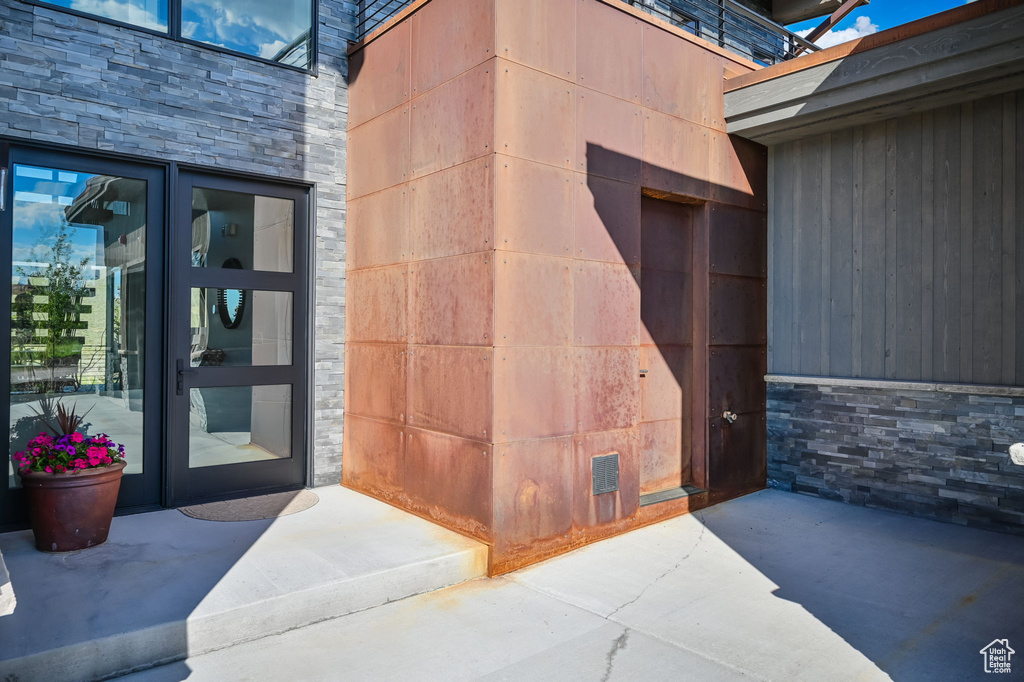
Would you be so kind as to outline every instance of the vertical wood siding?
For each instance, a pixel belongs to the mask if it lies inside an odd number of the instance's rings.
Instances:
[[[1024,90],[777,145],[770,150],[770,277],[769,372],[783,374],[1015,385],[1024,385]]]

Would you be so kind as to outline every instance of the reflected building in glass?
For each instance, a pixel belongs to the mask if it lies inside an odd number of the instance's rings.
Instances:
[[[113,433],[136,455],[127,459],[129,474],[142,469],[142,423],[145,353],[146,183],[141,180],[21,165],[14,166],[11,315],[11,452],[21,448],[28,437],[50,428],[58,402],[77,406],[79,412],[89,411],[85,427],[88,434]]]

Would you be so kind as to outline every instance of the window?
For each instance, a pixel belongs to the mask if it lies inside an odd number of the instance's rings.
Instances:
[[[210,47],[310,71],[314,63],[313,41],[315,21],[315,0],[28,0],[168,35],[172,38],[204,44]],[[176,16],[180,21],[169,21]]]
[[[181,37],[225,48],[237,52],[302,68],[310,68],[311,57],[312,0],[181,0]]]
[[[59,7],[93,15],[123,23],[165,33],[168,31],[169,0],[45,0],[47,4],[55,5]]]

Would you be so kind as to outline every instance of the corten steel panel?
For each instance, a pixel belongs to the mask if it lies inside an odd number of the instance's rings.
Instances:
[[[348,274],[346,284],[346,321],[347,339],[352,342],[389,342],[398,343],[406,341],[406,325],[407,265],[395,265],[386,267],[355,271]]]
[[[668,345],[691,344],[693,339],[693,304],[692,276],[687,273],[643,269],[641,273],[641,344]]]
[[[641,263],[644,270],[651,269],[676,272],[692,272],[693,264],[693,223],[694,207],[661,200],[645,197],[641,198]]]
[[[488,62],[418,97],[411,102],[411,177],[415,178],[489,154],[494,150],[494,76],[492,62]]]
[[[584,173],[635,183],[640,182],[643,126],[640,106],[579,86],[576,91],[576,169]],[[587,153],[592,147],[600,147],[605,153]]]
[[[347,266],[349,271],[370,267],[400,263],[409,258],[408,227],[408,185],[403,183],[392,188],[356,199],[351,199],[347,202],[346,241]]]
[[[573,359],[574,368],[576,432],[604,431],[631,427],[638,423],[640,406],[639,387],[639,350],[634,348],[582,348],[576,348]]]
[[[711,55],[710,71],[709,96],[707,102],[707,126],[715,130],[724,131],[727,125],[725,116],[724,93],[724,83],[735,64],[726,60],[722,57],[715,55]]]
[[[575,258],[633,265],[640,264],[640,204],[641,196],[639,186],[598,177],[576,174],[575,244],[573,253]]]
[[[410,341],[420,344],[437,344],[490,346],[493,340],[493,252],[478,253],[410,263],[410,288],[409,329]]]
[[[532,554],[541,541],[555,539],[561,544],[567,544],[572,525],[572,438],[565,437],[497,444],[494,448],[493,553],[501,555],[504,561],[517,554]]]
[[[575,24],[576,0],[496,0],[496,53],[502,57],[565,79],[575,79]]]
[[[348,124],[351,129],[407,101],[410,95],[410,21],[399,24],[350,57],[349,64],[349,113]]]
[[[766,265],[767,255],[767,217],[765,213],[717,203],[711,203],[710,207],[710,271],[714,273],[765,278],[767,273]]]
[[[692,346],[645,346],[640,348],[640,367],[649,371],[639,380],[641,400],[640,422],[647,422],[671,419],[680,419],[684,417],[684,410],[689,410],[693,399],[692,354]]]
[[[494,193],[492,156],[487,156],[429,175],[409,183],[410,207],[410,228],[411,258],[415,261],[483,251],[493,249],[494,239]]]
[[[574,131],[574,85],[560,79],[499,58],[496,63],[497,77],[496,81],[497,101],[495,138],[498,152],[571,170],[575,156]]]
[[[708,413],[710,417],[721,416],[725,409],[740,414],[763,414],[765,409],[765,397],[766,391],[764,377],[767,370],[764,347],[713,347],[709,354],[709,394]]]
[[[762,345],[766,343],[766,280],[760,279],[719,275],[712,275],[710,279],[709,302],[709,341],[711,345]]]
[[[406,431],[406,450],[404,487],[411,509],[436,520],[446,526],[485,540],[490,538],[492,499],[491,489],[492,471],[492,453],[491,444],[409,427]]]
[[[496,195],[497,249],[557,256],[571,256],[573,236],[573,174],[569,171],[500,154],[495,160],[497,178]]]
[[[348,132],[347,195],[350,200],[403,182],[408,179],[410,168],[410,106],[402,106],[378,117]]]
[[[709,130],[700,125],[651,110],[645,110],[644,119],[642,184],[648,188],[699,199],[707,199],[709,195]]]
[[[741,416],[731,425],[719,416],[708,420],[709,430],[709,484],[711,492],[718,494],[735,495],[763,488],[766,481],[766,426],[764,413],[755,413]]]
[[[570,260],[566,259],[509,252],[498,252],[494,254],[496,262],[494,311],[495,345],[566,346],[570,344],[573,331],[573,280]]]
[[[345,378],[346,384],[345,397],[347,414],[354,414],[401,423],[405,421],[407,377],[406,372],[407,346],[403,344],[373,344],[349,343],[347,349]]]
[[[685,119],[705,126],[709,125],[710,100],[724,99],[722,91],[723,84],[721,78],[714,80],[712,76],[713,57],[711,53],[679,37],[653,26],[644,26],[643,91],[643,105],[667,114]]]
[[[592,0],[578,0],[577,7],[576,35],[577,51],[577,83],[634,103],[639,103],[642,86],[642,28],[639,20],[606,4]]]
[[[574,433],[574,399],[572,391],[572,350],[568,348],[508,348],[495,348],[494,377],[494,430],[493,439],[495,443],[567,435]]]
[[[344,421],[344,453],[345,461],[342,473],[343,483],[347,486],[370,493],[383,499],[394,500],[400,497],[404,479],[405,455],[403,429],[401,425],[369,419],[346,413]]]
[[[711,198],[720,203],[736,205],[763,211],[767,209],[767,148],[761,145],[738,137],[714,131],[711,135],[711,179],[712,187]]]
[[[492,429],[492,374],[493,350],[488,348],[441,346],[411,346],[409,350],[409,399],[407,423],[413,426],[440,431],[477,440],[489,440]]]
[[[642,423],[638,426],[640,442],[640,493],[644,494],[678,487],[689,482],[690,472],[689,444],[690,438],[688,423],[681,419],[674,419]]]
[[[640,289],[629,266],[576,260],[574,264],[574,344],[582,346],[624,346],[638,343],[640,315]]]
[[[635,427],[607,432],[579,434],[573,438],[574,460],[573,521],[577,529],[589,529],[628,520],[636,514],[639,501],[639,430]],[[615,492],[593,495],[592,457],[619,453],[619,489]]]
[[[413,59],[412,78],[413,96],[420,95],[468,70],[494,55],[494,25],[493,0],[433,0],[419,8],[412,17],[412,49]]]

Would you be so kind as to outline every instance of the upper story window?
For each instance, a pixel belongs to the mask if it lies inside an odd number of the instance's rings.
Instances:
[[[29,0],[165,34],[172,38],[204,44],[215,48],[307,70],[312,69],[314,62],[313,38],[315,21],[314,0]]]
[[[46,3],[69,9],[160,32],[168,32],[169,0],[44,0]]]
[[[307,69],[311,65],[312,0],[181,0],[181,37],[250,55]]]

